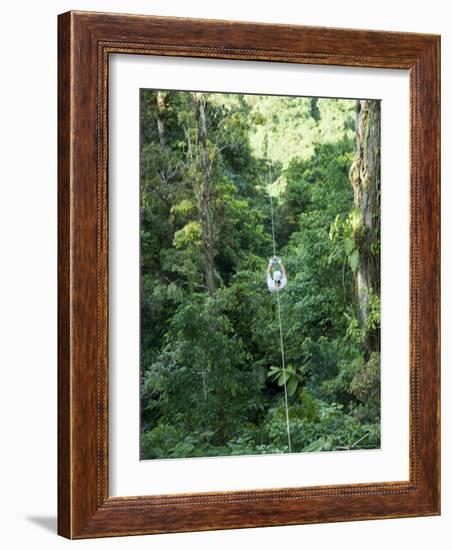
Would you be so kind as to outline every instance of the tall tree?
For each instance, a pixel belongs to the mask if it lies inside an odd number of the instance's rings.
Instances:
[[[215,292],[214,263],[214,238],[212,214],[211,201],[212,188],[211,173],[211,165],[208,154],[207,132],[206,111],[206,100],[204,95],[196,92],[193,96],[197,119],[198,131],[198,141],[200,149],[201,168],[200,172],[200,218],[202,245],[202,249],[205,273],[206,284],[209,296],[213,296]]]
[[[157,125],[159,137],[160,145],[164,148],[166,145],[165,127],[164,120],[164,113],[166,108],[165,99],[165,93],[159,90],[156,97],[157,109]]]
[[[380,289],[380,154],[380,102],[376,100],[357,100],[356,105],[356,154],[350,169],[350,180],[354,194],[354,205],[355,211],[359,216],[359,223],[355,225],[355,242],[359,257],[355,278],[355,284],[358,309],[358,318],[365,335],[365,345],[367,354],[379,350],[379,328],[369,328],[369,316],[371,312],[371,302],[372,298],[379,295]]]

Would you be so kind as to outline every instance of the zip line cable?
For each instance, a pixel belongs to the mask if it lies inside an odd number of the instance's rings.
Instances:
[[[277,304],[279,327],[281,357],[282,370],[283,372],[284,399],[285,405],[286,427],[288,443],[289,453],[291,453],[291,439],[290,428],[289,413],[288,402],[287,383],[285,361],[283,336],[281,314],[281,309],[279,291],[276,292],[277,300]],[[272,229],[273,251],[274,257],[276,257],[276,245],[274,223],[274,215],[272,195],[269,193],[270,197],[271,215]],[[271,183],[271,164],[269,167],[269,186]]]
[[[272,226],[272,230],[273,250],[273,254],[275,258],[276,256],[276,245],[275,241],[274,224],[274,220],[273,203],[272,196],[270,193],[271,216]],[[270,174],[269,179],[271,179],[271,175]]]

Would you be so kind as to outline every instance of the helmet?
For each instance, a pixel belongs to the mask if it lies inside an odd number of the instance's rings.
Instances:
[[[281,271],[277,270],[273,273],[273,280],[277,282],[281,281],[282,275]]]

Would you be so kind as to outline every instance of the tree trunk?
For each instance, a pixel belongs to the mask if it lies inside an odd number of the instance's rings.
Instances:
[[[368,322],[371,296],[380,294],[380,102],[375,100],[358,100],[356,107],[357,116],[356,127],[356,156],[350,170],[350,180],[354,193],[354,206],[360,215],[360,223],[355,232],[355,241],[359,256],[359,260],[355,278],[355,283],[359,323],[365,334],[365,346],[367,354],[379,350],[380,342],[380,329],[368,330]]]
[[[165,99],[164,95],[161,91],[157,91],[157,125],[159,137],[160,144],[164,149],[166,146],[166,141],[165,130],[164,119],[163,115],[166,107],[165,104]]]
[[[206,284],[209,296],[213,296],[215,292],[214,265],[214,244],[213,229],[211,207],[211,180],[210,165],[207,150],[207,129],[205,109],[205,97],[201,94],[195,94],[195,99],[198,127],[198,138],[201,156],[201,179],[200,202],[200,217],[202,244],[203,259],[204,263]]]

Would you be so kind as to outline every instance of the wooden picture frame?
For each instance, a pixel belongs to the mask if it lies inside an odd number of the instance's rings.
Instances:
[[[81,12],[69,12],[59,16],[58,111],[58,207],[59,211],[58,278],[59,305],[58,328],[58,533],[69,538],[81,538],[402,517],[436,515],[440,513],[440,354],[440,256],[440,120],[440,37],[432,35],[323,28]],[[279,489],[133,497],[110,497],[108,489],[108,70],[109,54],[116,53],[250,60],[359,67],[407,69],[410,75],[410,452],[408,481]]]

